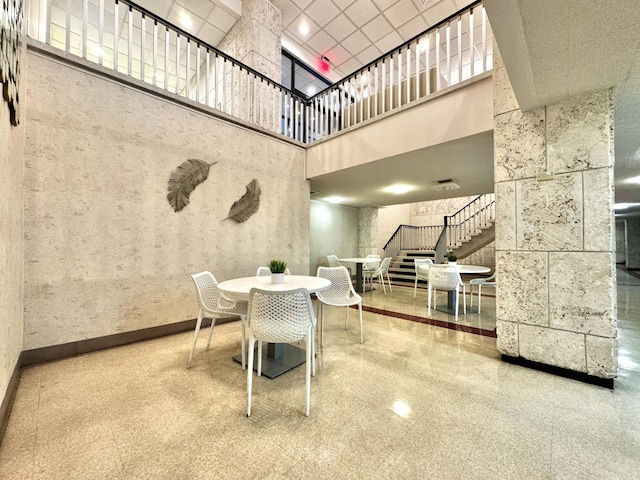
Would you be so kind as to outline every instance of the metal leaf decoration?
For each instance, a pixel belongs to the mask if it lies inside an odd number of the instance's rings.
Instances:
[[[181,211],[189,202],[189,196],[198,185],[206,180],[208,176],[210,166],[216,164],[216,162],[210,164],[201,160],[195,159],[188,159],[179,166],[171,173],[168,184],[168,190],[167,199],[175,212]]]
[[[238,223],[242,223],[246,221],[255,213],[256,213],[259,207],[260,201],[261,190],[257,180],[253,179],[246,187],[246,193],[238,200],[234,202],[229,212],[229,216],[223,220],[230,219]]]

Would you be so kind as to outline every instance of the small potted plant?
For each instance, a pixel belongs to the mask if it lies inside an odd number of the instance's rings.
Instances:
[[[455,254],[451,253],[450,252],[447,256],[448,263],[455,264],[456,264],[457,260],[457,256]]]
[[[287,264],[285,261],[281,260],[272,259],[269,263],[269,268],[271,272],[271,282],[278,284],[284,283],[284,274],[287,268]]]

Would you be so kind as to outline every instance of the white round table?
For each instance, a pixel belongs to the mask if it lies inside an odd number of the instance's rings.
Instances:
[[[489,267],[472,265],[456,264],[459,274],[476,274],[487,273],[491,270]],[[451,314],[455,314],[454,306],[455,298],[455,291],[448,291],[447,305],[436,305],[436,309],[443,312]],[[418,271],[426,277],[428,274],[428,265],[418,266]],[[471,308],[472,307],[467,307],[467,314],[478,312]]]
[[[270,291],[283,291],[301,288],[306,288],[310,293],[314,293],[328,289],[331,284],[330,280],[323,278],[313,276],[295,275],[284,275],[284,283],[280,284],[271,283],[271,276],[259,276],[245,277],[223,281],[218,284],[218,288],[222,291],[224,295],[234,300],[239,300],[248,301],[251,288],[257,288]]]
[[[324,278],[300,275],[284,275],[284,283],[280,284],[271,283],[271,276],[260,276],[244,277],[220,282],[217,287],[228,298],[239,301],[248,301],[251,288],[257,288],[264,290],[277,292],[301,288],[306,288],[310,294],[328,289],[331,285],[331,281]],[[289,344],[270,344],[263,349],[262,364],[262,374],[268,378],[274,378],[306,362],[305,350]],[[242,355],[235,355],[232,359],[242,364]],[[254,355],[254,369],[257,370],[257,355]]]

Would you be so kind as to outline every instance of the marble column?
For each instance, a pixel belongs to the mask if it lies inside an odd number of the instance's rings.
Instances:
[[[494,171],[496,199],[497,345],[502,354],[574,371],[601,378],[614,378],[617,370],[617,348],[614,227],[613,152],[613,110],[612,89],[595,92],[524,112],[519,109],[498,50],[494,46]]]
[[[626,235],[625,233],[626,255],[625,264],[628,269],[640,269],[640,219],[636,218],[630,218],[626,220]]]
[[[364,257],[370,254],[379,254],[377,242],[378,236],[378,207],[363,207],[358,210],[359,229],[358,236],[359,240],[358,249],[358,254],[360,257]]]

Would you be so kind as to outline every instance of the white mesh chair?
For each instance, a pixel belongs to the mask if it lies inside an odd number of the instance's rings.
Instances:
[[[208,350],[211,342],[216,319],[220,317],[239,316],[241,321],[242,335],[242,344],[241,348],[242,356],[242,368],[246,369],[245,358],[245,347],[246,341],[245,328],[248,305],[245,301],[237,302],[224,297],[217,286],[218,282],[212,273],[208,271],[204,271],[199,273],[191,275],[196,287],[200,304],[200,308],[196,325],[191,349],[188,361],[187,368],[191,367],[197,340],[202,321],[205,316],[211,316],[211,326],[206,348]]]
[[[365,292],[366,288],[367,278],[370,283],[372,288],[374,274],[376,273],[381,264],[381,260],[379,255],[367,255],[367,260],[363,263],[362,268],[363,282],[362,287],[363,287],[362,291]]]
[[[327,255],[327,260],[330,267],[337,267],[341,266],[340,262],[338,261],[338,257],[335,255]]]
[[[324,323],[324,305],[343,307],[347,307],[345,326],[345,330],[348,329],[349,313],[349,307],[353,305],[358,305],[359,311],[360,331],[361,343],[363,343],[362,302],[362,297],[355,291],[349,274],[346,268],[342,266],[338,267],[326,267],[320,266],[317,270],[317,276],[323,278],[329,279],[331,282],[329,289],[316,293],[319,304],[320,336],[320,344],[323,345]]]
[[[474,285],[478,285],[478,313],[482,312],[481,311],[481,292],[482,286],[487,286],[495,288],[496,284],[495,279],[495,273],[489,277],[481,278],[475,278],[470,280],[470,306],[473,307],[473,289]]]
[[[428,270],[426,273],[422,267],[432,265],[434,262],[430,259],[426,258],[424,259],[420,258],[416,258],[414,261],[415,274],[414,295],[415,300],[417,290],[417,286],[418,280],[428,280]]]
[[[314,330],[317,322],[308,290],[304,288],[284,291],[269,291],[253,288],[250,291],[248,315],[249,321],[249,352],[248,365],[253,366],[254,348],[255,342],[258,342],[257,353],[258,357],[257,374],[261,377],[262,369],[262,342],[275,343],[287,343],[296,342],[304,339],[306,343],[306,406],[305,415],[309,417],[310,397],[310,376],[315,374]],[[247,417],[251,414],[253,368],[248,368],[247,375]]]
[[[455,314],[455,320],[458,321],[459,299],[461,289],[463,298],[464,310],[464,314],[466,314],[466,289],[465,285],[462,281],[456,265],[450,264],[434,264],[429,266],[428,291],[428,314],[431,315],[431,303],[432,289],[434,292],[434,304],[437,304],[437,294],[436,290],[455,291],[455,297],[454,306]]]
[[[257,276],[270,276],[271,272],[269,267],[260,266],[257,270],[256,275]],[[290,275],[290,271],[288,267],[285,270],[284,274],[286,275]]]
[[[383,287],[383,290],[386,296],[385,277],[386,276],[390,291],[392,291],[389,274],[389,268],[391,263],[392,257],[388,257],[383,259],[376,271],[372,273],[372,279],[378,278],[379,282]]]

